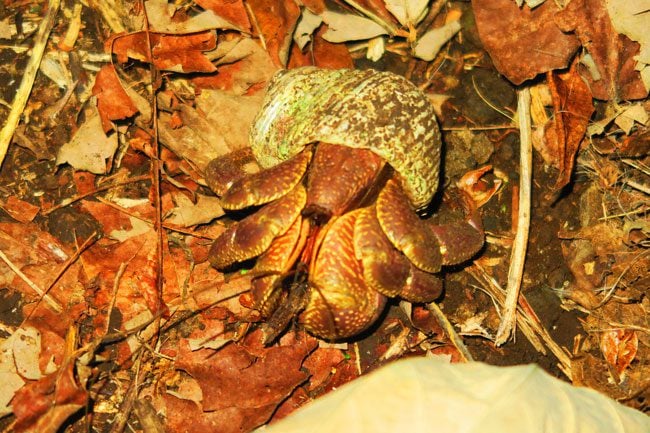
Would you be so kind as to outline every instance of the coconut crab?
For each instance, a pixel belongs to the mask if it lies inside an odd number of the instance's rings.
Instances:
[[[307,67],[280,72],[271,80],[262,108],[254,120],[250,135],[251,148],[222,157],[211,163],[206,176],[212,189],[222,197],[222,206],[227,210],[238,210],[261,205],[257,211],[231,226],[213,243],[210,253],[211,264],[220,270],[254,257],[252,292],[255,307],[265,317],[272,317],[286,297],[285,277],[295,268],[306,270],[305,292],[299,307],[301,320],[308,331],[325,339],[341,339],[359,334],[377,319],[389,297],[399,297],[412,302],[429,302],[441,295],[442,283],[438,275],[443,265],[452,265],[470,259],[483,245],[483,232],[479,214],[471,199],[460,194],[458,199],[465,216],[462,220],[435,226],[415,212],[428,205],[437,190],[441,140],[433,109],[427,97],[405,78],[389,73],[353,70],[329,70]],[[242,166],[255,162],[263,170],[246,176]]]

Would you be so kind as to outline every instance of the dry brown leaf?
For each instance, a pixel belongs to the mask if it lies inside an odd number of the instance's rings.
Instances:
[[[121,120],[135,115],[138,111],[125,90],[124,90],[113,65],[104,65],[96,76],[95,83],[92,90],[97,99],[97,107],[100,116],[103,129],[106,134],[114,128],[112,120]]]
[[[637,353],[639,340],[637,332],[633,330],[617,329],[603,332],[601,336],[601,342],[600,347],[604,357],[607,362],[620,378],[623,373],[630,365],[635,358]]]
[[[13,195],[11,195],[4,202],[0,201],[0,207],[10,216],[17,221],[25,223],[29,223],[33,220],[40,210],[39,207],[20,199]]]
[[[515,84],[519,84],[540,74],[551,70],[565,68],[581,43],[574,35],[565,33],[553,22],[558,9],[556,2],[548,1],[532,10],[527,6],[520,8],[511,0],[471,0],[480,38],[498,70]]]
[[[207,10],[213,11],[216,15],[224,18],[229,22],[235,24],[239,29],[246,30],[250,30],[251,25],[242,0],[195,0],[195,3]]]
[[[594,111],[591,92],[589,88],[577,72],[576,68],[572,67],[568,72],[558,73],[548,73],[548,84],[552,94],[554,115],[551,121],[546,125],[544,137],[544,147],[537,147],[547,163],[551,164],[560,170],[554,189],[559,190],[570,182],[576,155],[586,132],[589,120]]]
[[[557,23],[563,31],[575,33],[590,56],[596,70],[590,70],[584,66],[585,62],[579,67],[579,71],[589,84],[594,98],[606,100],[629,100],[646,98],[648,92],[644,85],[639,71],[635,70],[635,57],[639,52],[639,44],[631,40],[626,36],[618,34],[613,26],[604,1],[598,0],[572,0],[565,9],[557,13],[556,18]]]
[[[86,405],[88,397],[88,393],[77,380],[75,373],[75,364],[73,360],[64,364],[61,369],[37,381],[29,383],[16,392],[13,401],[13,409],[16,419],[13,430],[18,433],[28,432],[39,433],[55,433],[70,416]]]
[[[216,38],[214,32],[210,31],[202,32],[184,35],[174,35],[159,33],[149,33],[154,65],[161,70],[165,70],[182,73],[202,72],[206,73],[213,72],[217,69],[203,53],[212,50],[216,47]],[[142,31],[125,35],[121,34],[112,36],[105,44],[106,51],[116,55],[118,62],[125,63],[131,58],[144,62],[151,62],[147,41],[147,34]]]
[[[248,0],[247,3],[250,7],[257,22],[267,51],[276,66],[281,68],[287,65],[293,34],[300,15],[300,9],[294,1],[272,0]]]
[[[57,154],[56,164],[59,165],[67,163],[78,170],[82,170],[97,174],[103,174],[107,172],[107,160],[113,157],[118,146],[118,138],[117,134],[112,132],[106,133],[108,126],[108,131],[114,127],[108,116],[107,111],[103,111],[103,116],[93,111],[91,114],[75,133],[71,140],[60,148]],[[98,101],[98,110],[107,109],[106,105]],[[111,92],[106,92],[102,91],[102,98],[110,97]]]

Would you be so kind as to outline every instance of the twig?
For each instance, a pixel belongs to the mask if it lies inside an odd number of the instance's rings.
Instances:
[[[545,355],[547,352],[544,345],[554,354],[559,361],[559,369],[571,380],[571,361],[567,352],[560,347],[552,338],[548,332],[538,319],[536,315],[528,303],[524,295],[520,295],[519,300],[518,312],[516,318],[519,329],[537,351]],[[492,299],[497,301],[499,305],[503,305],[506,297],[503,289],[478,263],[474,262],[471,266],[467,267],[466,271],[479,282]]]
[[[61,313],[63,310],[62,306],[51,296],[48,294],[32,281],[6,256],[2,250],[0,250],[0,257],[15,274],[19,277],[37,293],[44,300],[58,313]]]
[[[462,339],[455,330],[453,326],[435,302],[431,302],[426,305],[427,309],[433,314],[438,322],[443,328],[449,337],[452,343],[458,350],[465,362],[471,362],[474,360],[470,352],[464,344]]]
[[[38,299],[37,304],[38,305],[54,286],[65,273],[73,263],[75,263],[82,253],[89,247],[98,239],[97,232],[93,232],[84,242],[70,258],[66,261],[57,274],[44,291],[44,294]],[[23,323],[27,322],[31,318],[32,314],[36,311],[35,307],[23,321]]]
[[[48,9],[44,17],[39,26],[31,56],[27,65],[21,82],[13,102],[11,110],[7,118],[5,125],[0,132],[0,167],[1,167],[5,157],[15,130],[19,123],[21,114],[22,114],[32,89],[35,78],[39,68],[50,33],[54,25],[55,20],[60,4],[60,0],[52,0],[48,2]]]
[[[119,181],[114,183],[108,184],[98,187],[94,190],[90,191],[72,198],[66,199],[49,209],[41,211],[41,216],[46,216],[59,209],[68,206],[73,203],[95,194],[115,187],[129,184],[140,181],[144,181],[151,180],[151,175],[141,175]]]
[[[513,333],[516,323],[516,307],[521,285],[527,247],[530,222],[530,208],[532,169],[532,150],[530,104],[530,91],[528,87],[518,91],[518,121],[520,129],[520,173],[519,204],[517,226],[512,250],[506,290],[506,297],[503,315],[495,340],[497,346],[504,344]]]

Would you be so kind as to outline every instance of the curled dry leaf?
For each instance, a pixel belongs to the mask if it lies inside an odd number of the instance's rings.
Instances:
[[[472,0],[472,5],[480,38],[498,70],[515,84],[519,84],[540,74],[551,70],[565,68],[580,45],[578,38],[571,34],[564,33],[556,24],[554,20],[555,15],[559,10],[555,2],[549,1],[532,10],[527,6],[520,9],[513,0]]]
[[[320,16],[312,12],[308,8],[304,8],[302,12],[294,33],[293,38],[295,42],[301,50],[304,49],[305,45],[311,41],[314,32],[321,24],[323,20]]]

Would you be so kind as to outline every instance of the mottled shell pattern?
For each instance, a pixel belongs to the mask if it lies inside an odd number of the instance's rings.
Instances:
[[[332,70],[313,67],[303,67],[279,72],[271,79],[261,110],[255,118],[250,135],[250,142],[254,155],[263,168],[271,167],[298,154],[305,146],[318,141],[371,150],[388,162],[399,175],[402,187],[415,207],[424,207],[435,194],[438,185],[441,139],[432,105],[426,95],[404,77],[390,73],[371,70]]]

